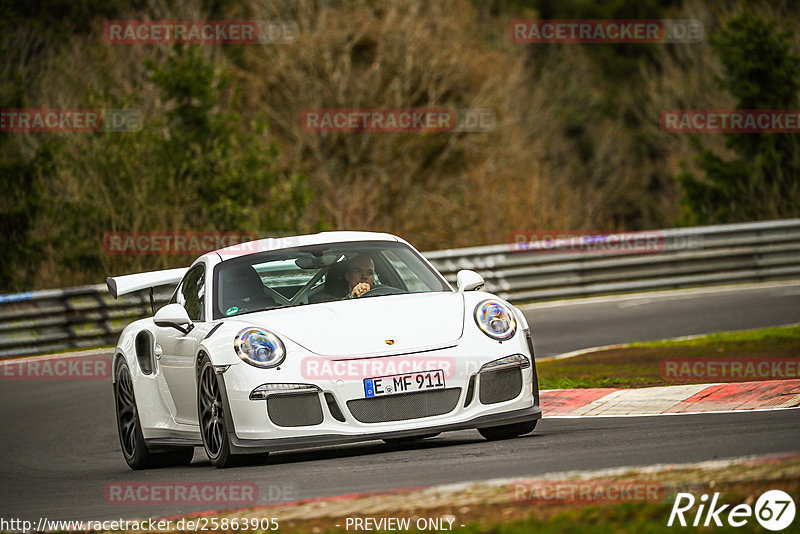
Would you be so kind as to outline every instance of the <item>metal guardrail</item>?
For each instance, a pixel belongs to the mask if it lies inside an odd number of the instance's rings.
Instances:
[[[486,289],[512,302],[526,302],[638,291],[800,278],[800,219],[750,223],[686,228],[647,232],[648,236],[658,236],[658,245],[646,253],[633,253],[629,250],[611,250],[558,253],[528,250],[524,244],[508,244],[428,252],[424,254],[453,284],[458,269],[473,269],[486,279]],[[0,358],[46,353],[66,349],[114,344],[119,333],[131,321],[150,315],[149,293],[144,291],[113,299],[104,284],[90,286],[0,295]],[[155,291],[156,304],[165,303],[174,288],[166,286]]]
[[[461,269],[471,269],[480,273],[486,281],[486,289],[510,301],[524,302],[649,290],[678,288],[708,285],[800,278],[800,219],[792,219],[749,223],[685,228],[646,232],[658,236],[659,244],[656,251],[640,254],[622,251],[598,253],[589,251],[565,254],[516,251],[512,244],[430,252],[424,255],[450,280],[454,282],[456,272]]]

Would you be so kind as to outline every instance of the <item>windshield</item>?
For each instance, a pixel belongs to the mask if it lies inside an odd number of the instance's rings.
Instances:
[[[213,319],[262,310],[358,298],[366,298],[411,293],[451,291],[440,275],[427,265],[417,253],[405,244],[381,241],[317,245],[249,255],[220,263],[214,269]]]

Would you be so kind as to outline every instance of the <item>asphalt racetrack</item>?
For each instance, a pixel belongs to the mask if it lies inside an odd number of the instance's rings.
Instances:
[[[450,433],[419,443],[386,445],[379,441],[272,454],[266,465],[225,470],[214,469],[199,448],[189,467],[133,472],[126,465],[119,450],[110,381],[0,381],[0,517],[36,521],[40,518],[85,520],[166,516],[224,506],[179,507],[172,505],[134,506],[109,504],[103,492],[107,484],[121,482],[251,481],[259,486],[260,503],[504,477],[528,477],[553,472],[651,464],[692,462],[751,455],[800,451],[800,410],[791,410],[668,416],[562,419],[543,419],[532,434],[507,441],[485,442],[475,430]],[[545,304],[524,308],[534,333],[537,358],[594,346],[800,322],[800,283],[670,293],[665,295],[643,294],[628,297]]]
[[[533,331],[537,359],[586,348],[616,344],[664,339],[722,331],[749,329],[800,323],[800,282],[785,283],[734,286],[607,297],[539,304],[523,308]]]

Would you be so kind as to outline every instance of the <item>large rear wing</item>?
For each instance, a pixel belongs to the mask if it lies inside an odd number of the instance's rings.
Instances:
[[[106,281],[108,289],[111,294],[115,299],[122,295],[144,289],[150,289],[152,294],[152,288],[164,285],[178,283],[182,278],[189,268],[172,269],[133,274],[115,277],[108,277]]]

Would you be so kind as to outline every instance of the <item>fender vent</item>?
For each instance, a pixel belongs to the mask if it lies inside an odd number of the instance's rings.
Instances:
[[[153,346],[154,344],[152,336],[149,331],[143,330],[136,335],[135,342],[135,350],[140,370],[146,375],[151,375],[153,372]]]

